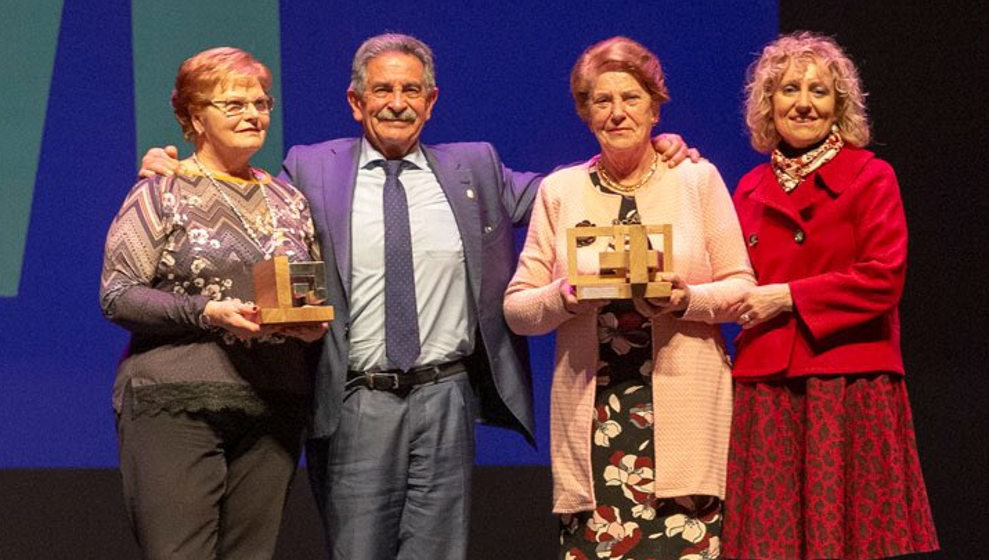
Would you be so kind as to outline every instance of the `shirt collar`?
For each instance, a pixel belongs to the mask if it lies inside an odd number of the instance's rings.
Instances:
[[[386,159],[380,152],[373,147],[366,137],[362,137],[358,166],[361,169],[369,168],[370,164]],[[410,163],[417,169],[428,169],[428,162],[418,142],[412,150],[401,159]]]

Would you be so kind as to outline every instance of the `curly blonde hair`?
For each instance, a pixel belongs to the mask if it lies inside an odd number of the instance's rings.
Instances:
[[[615,36],[590,46],[580,55],[571,72],[571,91],[578,114],[586,123],[589,117],[589,107],[588,102],[594,81],[601,74],[611,71],[625,72],[633,76],[651,97],[655,109],[670,99],[663,71],[658,57],[638,42],[623,36]]]
[[[859,148],[869,144],[871,133],[865,101],[867,95],[863,90],[857,68],[847,54],[832,38],[806,31],[801,31],[782,36],[765,46],[759,58],[748,68],[745,89],[746,96],[744,110],[745,121],[750,133],[750,143],[757,151],[768,153],[777,147],[781,139],[774,125],[772,97],[790,64],[806,64],[812,62],[827,70],[833,78],[836,95],[836,124],[844,141]]]
[[[208,104],[210,96],[217,85],[224,85],[241,81],[257,80],[265,93],[269,95],[273,82],[272,74],[268,68],[246,51],[232,47],[216,47],[199,53],[185,60],[179,68],[171,98],[174,115],[182,127],[183,135],[187,141],[193,141],[197,135],[192,123],[192,108]]]

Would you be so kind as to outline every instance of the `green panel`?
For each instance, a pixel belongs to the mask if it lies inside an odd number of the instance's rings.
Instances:
[[[31,2],[7,2],[3,9],[3,37],[0,41],[0,75],[7,78],[0,81],[0,99],[4,100],[2,133],[0,133],[0,168],[5,176],[0,190],[0,297],[17,295],[34,188],[37,172],[48,97],[52,75],[63,2],[59,0],[38,0]]]
[[[191,154],[192,145],[183,140],[180,127],[173,115],[169,101],[178,67],[185,59],[203,50],[218,46],[231,46],[247,50],[271,69],[274,76],[273,95],[280,100],[280,36],[278,0],[208,0],[171,0],[164,2],[133,0],[132,8],[137,155],[138,164],[148,148],[170,144],[178,146],[181,158]],[[281,111],[276,102],[265,146],[250,162],[277,175],[280,168],[283,151]]]

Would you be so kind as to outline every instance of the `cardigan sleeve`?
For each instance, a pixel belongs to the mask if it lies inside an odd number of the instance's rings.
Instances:
[[[533,207],[528,233],[516,272],[507,288],[504,300],[505,318],[511,329],[519,335],[541,335],[552,331],[573,315],[566,310],[559,289],[565,278],[554,278],[554,271],[558,258],[566,258],[556,254],[556,230],[559,218],[560,200],[551,196],[545,183],[539,189]]]
[[[684,320],[718,323],[735,319],[727,313],[731,307],[755,282],[737,215],[726,186],[714,165],[708,165],[707,173],[700,180],[700,220],[703,225],[704,243],[711,269],[711,278],[709,282],[690,285],[690,296],[688,306],[680,318]]]
[[[856,241],[855,262],[843,269],[820,274],[790,282],[791,292],[797,317],[807,326],[812,336],[819,341],[841,331],[864,323],[888,312],[896,306],[901,298],[906,274],[907,228],[897,180],[893,169],[883,160],[872,159],[854,184],[841,195],[854,197],[852,222]]]
[[[168,208],[175,204],[174,198],[161,186],[169,180],[157,177],[137,183],[129,193],[114,220],[107,235],[101,279],[100,302],[103,313],[111,321],[135,333],[162,335],[203,332],[207,329],[198,321],[210,297],[199,295],[176,294],[152,288],[152,284],[167,241],[172,222]]]

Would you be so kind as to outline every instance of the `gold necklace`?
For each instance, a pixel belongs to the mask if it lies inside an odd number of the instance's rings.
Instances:
[[[277,217],[270,203],[265,185],[259,181],[253,169],[251,171],[256,183],[259,187],[271,220],[272,235],[266,248],[260,241],[260,236],[250,224],[243,214],[233,203],[229,197],[220,186],[218,181],[214,177],[212,173],[205,167],[194,152],[192,158],[199,170],[208,180],[239,219],[249,236],[264,256],[265,261],[270,259],[274,248],[274,234],[277,228]]]
[[[623,185],[609,176],[601,160],[598,161],[598,175],[605,187],[622,194],[632,194],[646,184],[654,174],[658,167],[659,159],[658,153],[654,151],[654,157],[649,169],[641,180],[635,184],[629,186]]]

